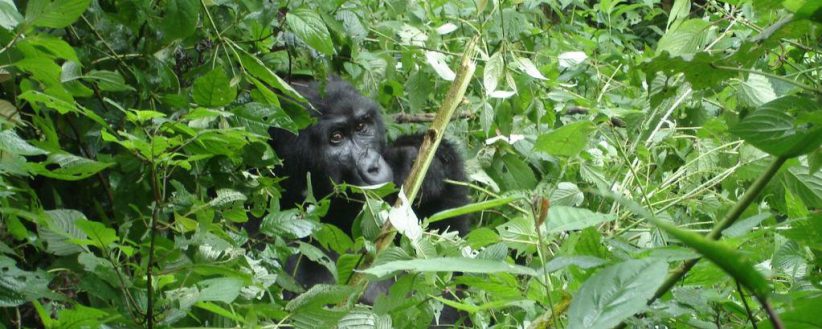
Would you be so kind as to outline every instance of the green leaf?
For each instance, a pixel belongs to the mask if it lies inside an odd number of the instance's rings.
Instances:
[[[59,85],[61,81],[60,79],[61,69],[54,61],[45,56],[39,57],[27,57],[15,63],[14,65],[21,70],[30,73],[34,79],[41,82],[46,85],[50,86]]]
[[[528,190],[532,189],[537,185],[538,181],[533,171],[526,162],[514,154],[509,153],[502,156],[501,158],[495,159],[488,173],[497,183],[506,190]]]
[[[737,76],[736,72],[729,70],[719,70],[715,68],[715,63],[719,62],[721,57],[703,52],[697,53],[693,55],[673,56],[666,52],[659,55],[652,59],[641,64],[640,67],[646,74],[650,83],[656,76],[656,72],[665,72],[670,78],[679,73],[683,73],[688,81],[694,89],[710,89]]]
[[[394,328],[392,325],[392,321],[390,316],[386,314],[378,315],[369,309],[363,308],[356,308],[340,319],[336,327],[340,329],[389,329]]]
[[[460,207],[441,211],[429,217],[427,222],[432,223],[450,218],[494,208],[497,208],[507,204],[517,199],[514,197],[504,197],[466,205]]]
[[[68,43],[61,39],[47,35],[35,35],[21,40],[17,47],[24,45],[28,45],[40,48],[45,50],[50,54],[57,58],[65,59],[74,62],[79,63],[80,61],[76,54],[75,50]],[[4,0],[0,0],[1,3]]]
[[[672,56],[679,56],[685,54],[693,54],[700,50],[704,44],[708,34],[708,29],[711,25],[710,22],[700,19],[690,19],[679,24],[665,33],[659,40],[657,46],[657,53],[660,54],[665,51],[669,52]]]
[[[255,78],[276,89],[293,100],[300,103],[306,102],[303,96],[296,91],[293,87],[283,80],[277,75],[265,64],[258,58],[248,53],[244,50],[240,48],[239,58],[244,68]]]
[[[334,285],[319,284],[312,287],[307,291],[288,302],[285,308],[289,311],[293,311],[314,305],[323,305],[335,302],[347,297],[354,292],[354,287]]]
[[[263,218],[260,227],[260,231],[265,234],[272,237],[285,237],[299,239],[306,237],[319,228],[318,223],[311,221],[299,218],[299,214],[297,210],[293,209],[283,211],[270,213]]]
[[[483,85],[486,93],[490,93],[496,90],[499,81],[503,74],[504,70],[504,63],[502,53],[502,51],[498,51],[491,56],[485,63],[483,74]]]
[[[102,310],[81,305],[75,305],[70,309],[63,309],[58,312],[57,317],[58,321],[54,328],[78,329],[85,328],[99,328],[105,326],[102,318],[107,317],[108,313]]]
[[[88,220],[78,220],[74,224],[87,235],[88,241],[89,239],[94,246],[101,248],[107,248],[118,240],[115,230],[107,227],[101,223]]]
[[[19,269],[13,259],[5,256],[0,255],[0,307],[15,307],[21,305],[27,301],[45,297],[52,297],[48,286],[49,280],[45,272],[39,270],[30,272]]]
[[[84,240],[88,237],[75,223],[86,219],[84,215],[79,211],[67,209],[58,209],[45,212],[49,216],[45,222],[37,226],[39,237],[47,243],[47,251],[56,255],[60,256],[71,255],[85,250],[71,241]]]
[[[7,30],[13,30],[23,19],[16,7],[13,0],[0,0],[0,27]]]
[[[755,295],[764,299],[770,290],[768,283],[764,276],[754,268],[753,262],[743,255],[725,244],[717,241],[710,240],[696,233],[680,229],[672,224],[650,216],[649,220],[669,234],[695,250],[728,273],[741,284],[746,287]]]
[[[290,30],[300,39],[305,43],[319,52],[325,55],[329,56],[333,55],[334,51],[332,40],[325,24],[320,16],[310,9],[301,8],[286,13],[286,22]]]
[[[584,269],[594,268],[608,263],[607,261],[601,258],[590,256],[581,255],[579,256],[556,256],[546,263],[543,269],[546,272],[551,273],[571,266],[575,266]]]
[[[584,282],[582,286],[575,295],[568,311],[568,329],[611,329],[622,321],[643,310],[647,307],[646,302],[653,296],[654,292],[662,283],[667,273],[667,264],[653,259],[644,259],[642,260],[630,260],[607,267],[601,270]]]
[[[748,79],[740,85],[740,91],[739,95],[741,100],[743,100],[750,106],[756,107],[776,99],[776,95],[772,82],[766,77],[759,74],[749,74]]]
[[[57,179],[71,181],[81,180],[89,177],[105,169],[114,165],[114,163],[105,163],[96,161],[66,153],[51,153],[46,162],[36,163],[32,163],[28,165],[30,171],[35,174]],[[58,167],[50,169],[54,165]]]
[[[217,278],[213,279],[210,279],[199,281],[197,286],[200,286],[200,293],[197,301],[214,301],[227,303],[231,303],[239,296],[240,290],[243,286],[243,280],[236,278]]]
[[[199,10],[199,1],[193,0],[169,0],[165,2],[165,14],[161,21],[160,29],[164,34],[164,39],[169,41],[179,39],[183,39],[193,34],[196,30],[198,26]]]
[[[194,304],[197,307],[215,314],[234,321],[241,323],[245,323],[245,319],[231,311],[228,310],[213,303],[209,302],[198,302]]]
[[[28,3],[25,17],[25,21],[35,26],[54,28],[63,28],[71,24],[78,19],[83,12],[88,8],[91,0],[33,0]]]
[[[32,90],[29,90],[19,95],[19,98],[23,99],[33,104],[41,104],[56,111],[61,114],[65,114],[71,112],[81,114],[103,127],[108,127],[108,123],[101,117],[92,111],[82,107],[78,107],[69,96],[69,101],[54,95]]]
[[[244,127],[249,131],[265,138],[269,138],[269,130],[272,126],[282,128],[296,133],[298,129],[295,124],[287,114],[279,107],[275,105],[252,102],[233,109],[234,116],[230,119],[234,124],[234,126],[239,126]]]
[[[124,79],[119,72],[113,71],[104,71],[92,70],[85,75],[84,78],[96,81],[100,89],[104,91],[131,91],[135,89],[125,83]]]
[[[822,125],[818,123],[807,123],[800,119],[807,113],[820,109],[818,104],[806,97],[794,96],[785,96],[764,104],[744,118],[731,131],[758,148],[775,156],[793,157],[812,152],[822,145]]]
[[[453,272],[476,273],[506,273],[533,276],[537,274],[532,268],[511,264],[501,261],[482,259],[451,257],[443,257],[441,258],[419,259],[410,260],[394,261],[374,266],[361,272],[381,277],[397,271],[428,272]]]
[[[471,230],[465,238],[466,241],[471,248],[476,249],[490,245],[496,243],[500,242],[500,236],[496,232],[489,228],[485,227],[482,227]]]
[[[807,167],[801,166],[789,168],[784,174],[785,185],[792,193],[800,198],[804,204],[811,208],[817,208],[822,207],[822,171],[817,171],[812,174],[808,173]]]
[[[192,92],[194,100],[197,104],[204,106],[217,107],[228,105],[236,98],[237,92],[236,87],[231,85],[229,80],[222,68],[217,68],[204,75],[197,78],[194,83]]]
[[[4,131],[0,131],[0,151],[3,151],[18,155],[30,156],[46,154],[47,152],[34,146],[33,146],[18,136],[14,130],[6,130]]]
[[[330,328],[335,326],[338,322],[348,311],[344,308],[335,308],[325,306],[327,305],[336,305],[350,298],[352,294],[356,291],[354,287],[349,286],[317,284],[307,291],[290,301],[285,308],[292,316],[293,323],[296,328],[304,328],[308,329],[319,328]]]
[[[590,121],[578,121],[564,126],[551,132],[539,136],[536,141],[535,146],[535,150],[556,156],[571,157],[575,156],[586,147],[592,133],[596,130],[596,126]]]
[[[232,204],[235,202],[245,201],[247,198],[244,194],[235,190],[229,189],[220,189],[216,191],[217,196],[209,202],[209,206],[217,208]]]
[[[567,231],[584,229],[604,222],[614,220],[616,217],[612,214],[608,214],[596,213],[586,209],[564,206],[552,206],[549,210],[549,212],[544,224],[547,233],[557,233]]]

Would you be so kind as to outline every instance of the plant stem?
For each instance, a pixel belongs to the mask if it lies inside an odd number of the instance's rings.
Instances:
[[[758,329],[754,316],[748,304],[742,289],[741,285],[737,279],[736,281],[737,291],[738,291],[742,302],[746,311],[748,317],[752,325],[753,329]]]
[[[785,328],[778,315],[775,311],[770,303],[766,299],[761,297],[757,297],[757,299],[762,305],[770,320],[772,325],[773,325],[774,329],[783,329]]]
[[[155,249],[155,242],[158,229],[157,225],[161,200],[161,196],[157,180],[157,175],[156,164],[152,163],[151,166],[151,185],[154,197],[154,203],[150,226],[150,239],[149,252],[146,272],[147,284],[146,323],[148,329],[154,329],[154,316],[153,312],[154,306],[154,293],[152,284],[153,276],[153,268]]]

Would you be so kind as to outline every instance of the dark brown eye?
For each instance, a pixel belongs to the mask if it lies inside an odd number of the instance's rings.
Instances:
[[[334,131],[330,136],[330,142],[335,144],[340,142],[344,139],[344,135],[340,132],[338,131]]]
[[[355,125],[355,129],[357,132],[361,132],[365,130],[366,128],[366,124],[363,122],[359,122],[361,123],[357,123],[356,127]]]

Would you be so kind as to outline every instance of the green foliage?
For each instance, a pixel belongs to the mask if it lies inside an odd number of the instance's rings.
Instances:
[[[0,0],[0,328],[171,327],[426,328],[445,305],[461,310],[462,326],[558,328],[661,327],[773,327],[769,320],[779,316],[787,328],[818,328],[822,277],[822,63],[820,2],[807,0],[490,1],[276,1]],[[283,191],[274,170],[281,162],[268,143],[271,126],[296,132],[314,120],[288,79],[337,74],[383,105],[389,138],[427,128],[426,122],[398,123],[396,113],[422,118],[442,104],[468,41],[479,35],[476,73],[446,134],[465,156],[468,179],[472,203],[421,220],[423,226],[468,214],[474,230],[469,235],[428,231],[377,250],[374,243],[388,217],[406,232],[417,230],[410,214],[390,213],[381,198],[395,189],[339,186],[338,193],[365,202],[351,233],[322,222],[330,213],[328,196],[309,193],[300,208],[279,203]],[[284,268],[291,254],[322,264],[337,280],[302,289]],[[365,287],[350,284],[357,270],[373,281],[391,279],[395,282],[373,306],[357,302]],[[249,236],[243,223],[260,221],[259,233]],[[786,162],[769,173],[768,165],[776,157]]]

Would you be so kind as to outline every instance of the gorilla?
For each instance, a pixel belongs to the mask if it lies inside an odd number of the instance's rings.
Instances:
[[[314,109],[308,109],[318,122],[295,133],[273,127],[270,132],[272,146],[279,157],[283,159],[283,165],[276,173],[288,178],[282,183],[285,192],[280,202],[286,208],[303,201],[308,187],[307,173],[311,173],[311,188],[315,196],[331,195],[335,182],[361,186],[392,182],[400,187],[408,175],[416,158],[423,136],[419,134],[401,136],[388,146],[379,106],[372,100],[363,96],[348,83],[335,77],[323,82],[292,83],[293,87],[310,102]],[[414,206],[415,213],[422,219],[439,211],[468,204],[466,187],[444,183],[445,179],[465,181],[463,160],[453,145],[443,139],[430,166]],[[349,233],[354,219],[362,207],[362,203],[351,201],[345,198],[332,198],[326,221]],[[465,217],[430,224],[433,229],[451,228],[463,235],[470,229]]]
[[[343,183],[361,186],[392,182],[400,187],[409,174],[423,139],[421,134],[403,135],[390,144],[386,141],[385,128],[378,105],[358,92],[348,83],[336,77],[331,77],[325,81],[292,82],[292,86],[310,103],[311,107],[305,106],[317,122],[295,134],[277,127],[270,130],[272,148],[284,162],[274,173],[287,177],[281,184],[285,191],[280,201],[281,206],[287,208],[303,202],[309,187],[316,197],[333,194],[334,184]],[[468,204],[467,189],[463,186],[448,184],[443,180],[465,181],[464,163],[453,144],[444,139],[440,144],[412,207],[421,219],[440,211]],[[296,281],[306,289],[318,283],[335,283],[333,276],[324,266],[295,255],[289,258],[285,267],[287,273],[293,273]],[[355,216],[362,210],[362,203],[341,197],[332,196],[329,211],[323,221],[334,225],[350,235]],[[469,223],[465,215],[431,224],[430,228],[455,230],[462,236],[468,233]],[[374,301],[393,284],[393,279],[369,284],[361,301],[373,305]],[[460,316],[453,308],[446,307],[439,319],[440,323],[456,323]],[[333,262],[340,256],[332,251],[326,251]],[[289,292],[285,298],[294,297]]]

